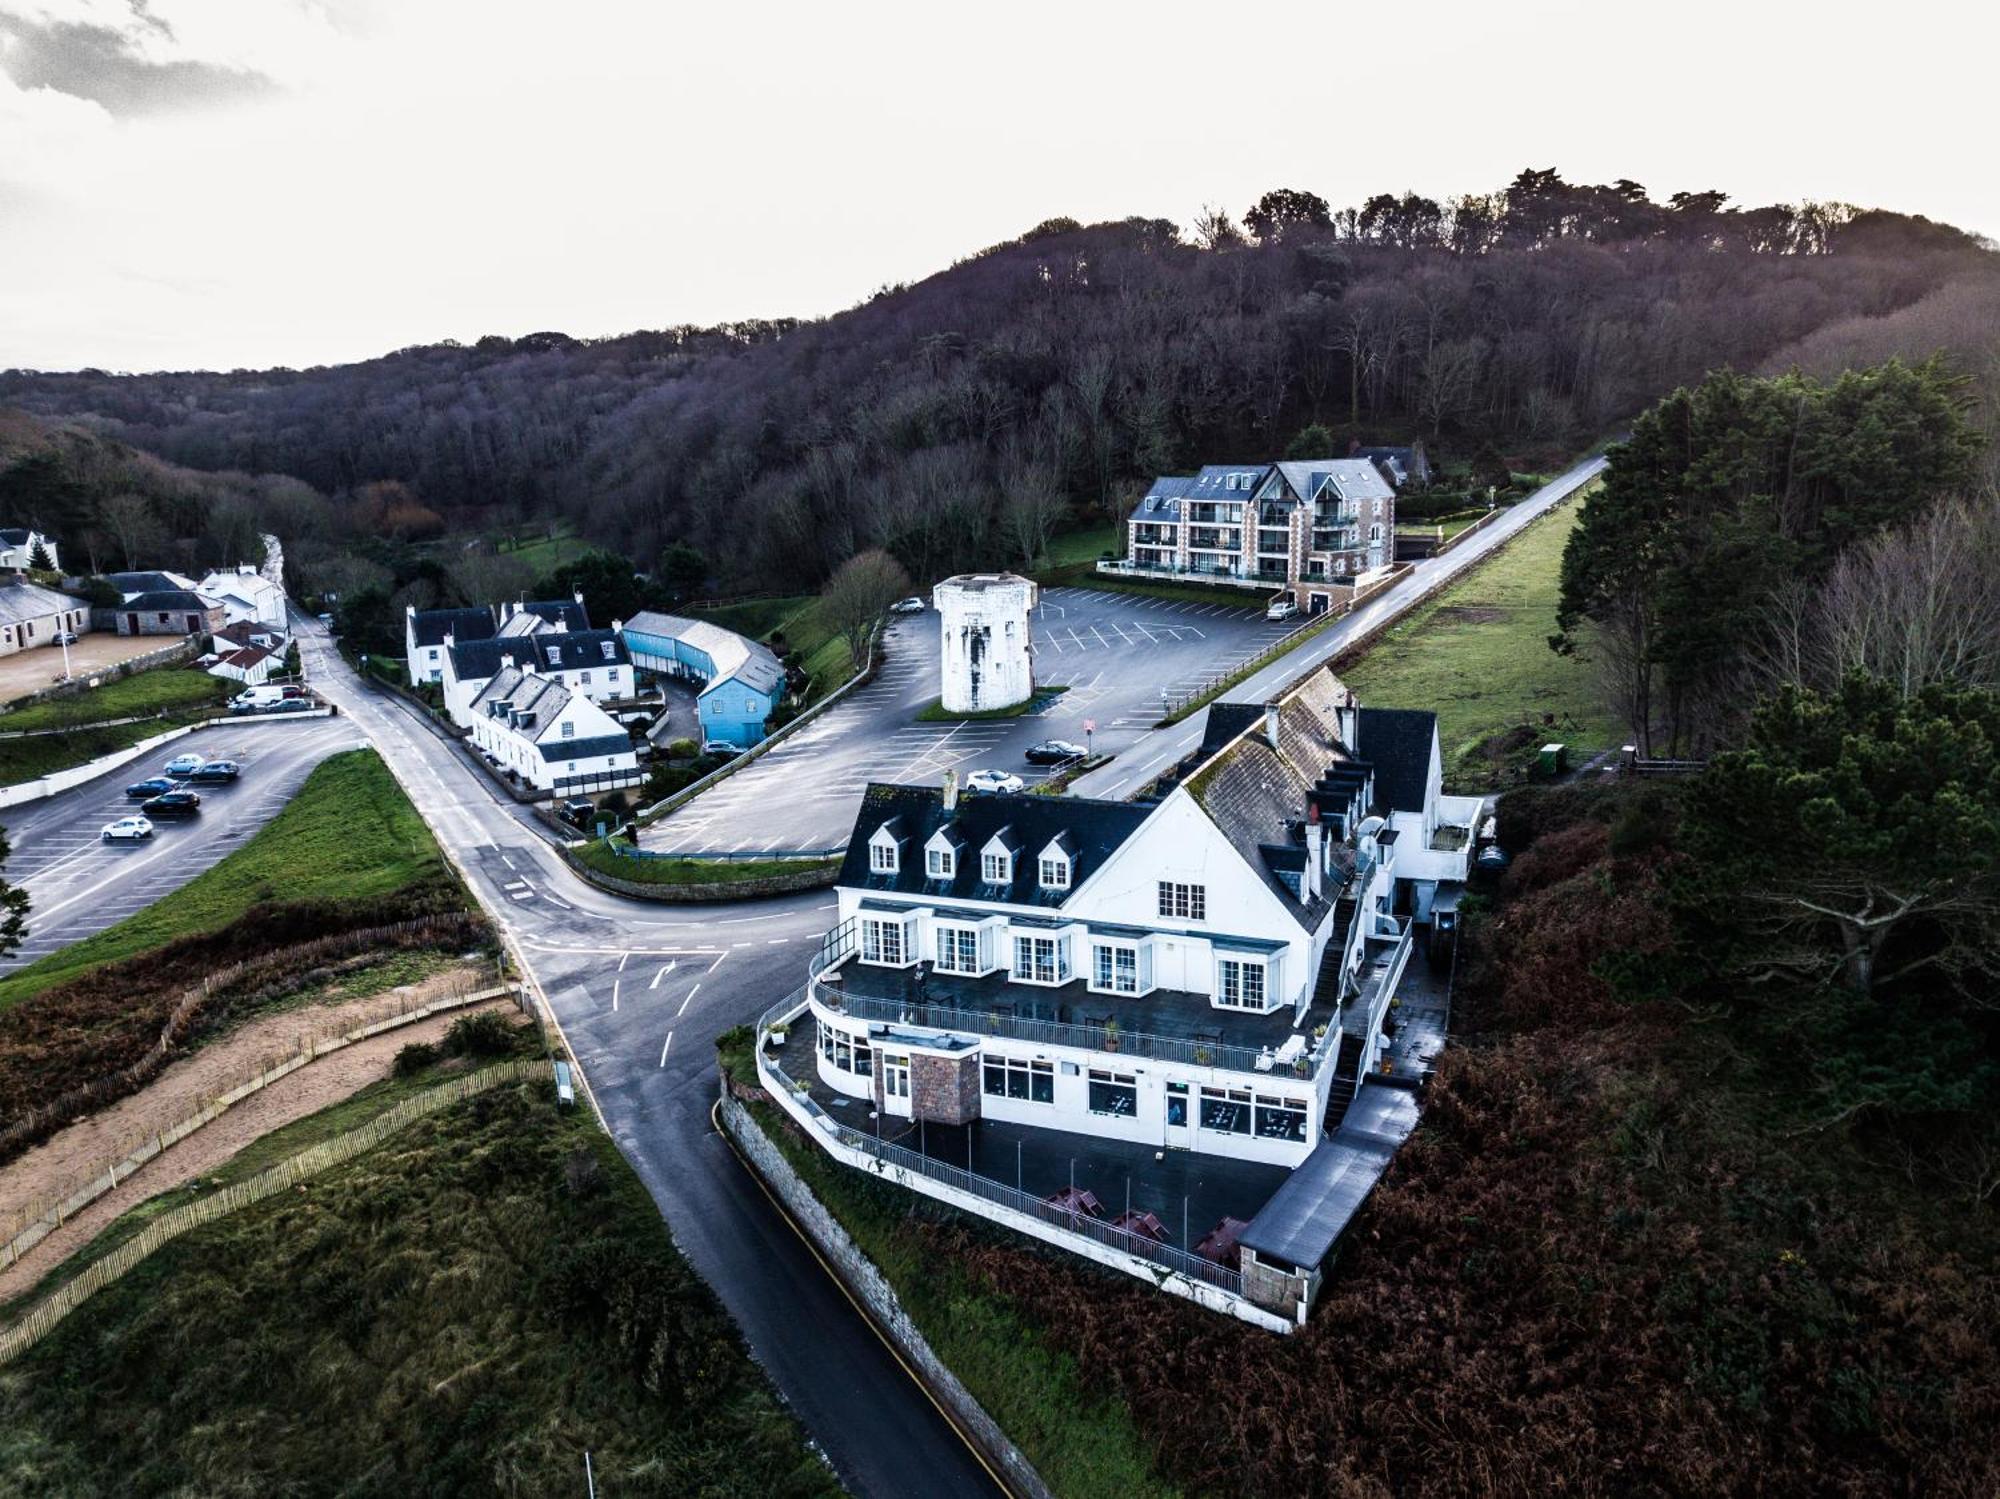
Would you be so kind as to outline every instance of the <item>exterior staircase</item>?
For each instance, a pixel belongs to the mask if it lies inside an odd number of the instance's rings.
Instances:
[[[1343,1033],[1326,1106],[1325,1129],[1330,1135],[1339,1128],[1359,1086],[1359,1065],[1364,1045],[1362,1039],[1352,1034]]]

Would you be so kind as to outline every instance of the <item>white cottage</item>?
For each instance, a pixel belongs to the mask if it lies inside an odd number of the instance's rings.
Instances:
[[[635,785],[642,779],[629,735],[596,704],[531,668],[508,665],[491,678],[473,701],[469,737],[474,746],[536,790],[560,796],[580,795]]]

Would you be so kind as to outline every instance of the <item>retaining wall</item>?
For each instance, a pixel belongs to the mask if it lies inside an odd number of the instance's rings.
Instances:
[[[628,880],[605,874],[582,861],[566,845],[560,849],[568,866],[582,879],[602,890],[637,899],[668,903],[708,903],[747,900],[832,886],[838,876],[839,862],[829,862],[820,868],[750,880],[721,881],[698,884],[677,884]]]
[[[1053,1499],[1053,1494],[1030,1462],[931,1347],[903,1307],[891,1285],[801,1179],[726,1085],[720,1095],[720,1117],[727,1133],[867,1315],[995,1470],[1004,1475],[1012,1491],[1039,1499]]]

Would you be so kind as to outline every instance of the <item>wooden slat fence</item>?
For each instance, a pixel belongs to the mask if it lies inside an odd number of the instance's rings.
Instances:
[[[307,1179],[355,1158],[418,1120],[479,1093],[513,1082],[548,1076],[546,1059],[500,1063],[417,1094],[354,1130],[315,1145],[246,1180],[167,1212],[135,1237],[92,1264],[0,1332],[0,1365],[7,1363],[47,1336],[63,1319],[94,1294],[117,1281],[163,1245],[199,1227],[286,1190]]]

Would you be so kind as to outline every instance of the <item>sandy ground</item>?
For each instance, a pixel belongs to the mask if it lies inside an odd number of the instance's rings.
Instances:
[[[228,1090],[262,1065],[294,1052],[305,1029],[322,1032],[346,1028],[394,1011],[398,1002],[442,992],[460,975],[442,974],[392,993],[255,1021],[168,1069],[148,1089],[62,1131],[50,1141],[0,1169],[0,1225],[12,1233],[20,1212],[41,1204],[145,1135],[193,1114],[206,1099]],[[133,1205],[201,1175],[265,1134],[326,1107],[387,1076],[397,1051],[416,1041],[438,1041],[456,1018],[484,1007],[518,1015],[510,1000],[445,1012],[334,1051],[251,1095],[159,1156],[61,1226],[0,1274],[0,1300],[17,1295]]]
[[[31,645],[26,649],[0,658],[0,702],[9,701],[53,684],[63,676],[64,656],[62,649],[53,645]],[[86,632],[68,652],[71,673],[77,676],[173,645],[176,638],[163,636],[120,636],[113,633]]]

